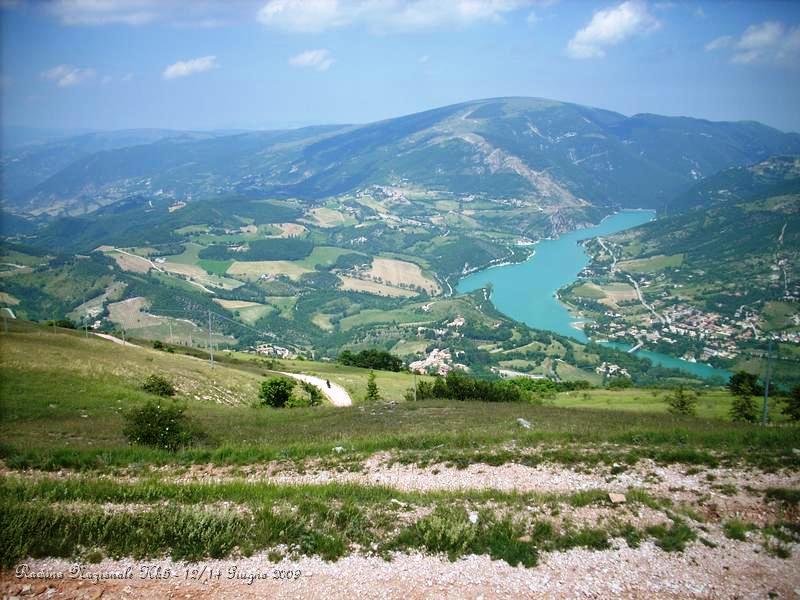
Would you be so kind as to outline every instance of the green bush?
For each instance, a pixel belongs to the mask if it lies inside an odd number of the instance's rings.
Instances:
[[[790,420],[795,422],[800,421],[800,385],[793,387],[789,396],[784,400],[785,404],[782,411]]]
[[[726,521],[723,526],[723,530],[726,536],[730,539],[741,541],[745,541],[748,532],[754,529],[753,525],[744,522],[738,519],[731,519],[733,520]]]
[[[125,424],[123,432],[130,443],[148,446],[174,452],[183,447],[190,445],[199,434],[199,430],[193,427],[185,413],[186,405],[173,400],[150,400],[143,406],[132,410],[125,415]]]
[[[646,529],[647,533],[655,538],[655,544],[663,550],[669,552],[683,551],[688,543],[696,539],[696,533],[682,521],[675,520],[669,528],[663,524],[652,526]]]
[[[314,407],[322,404],[323,400],[323,394],[317,387],[310,383],[303,381],[299,383],[304,393],[292,395],[285,405],[288,408]]]
[[[355,354],[347,349],[338,355],[337,360],[340,364],[365,368],[397,372],[403,370],[404,366],[403,360],[386,351],[375,349],[366,349]]]
[[[738,371],[729,379],[728,387],[732,394],[739,396],[758,396],[764,394],[764,388],[758,381],[758,376],[744,371]]]
[[[262,402],[262,404],[276,408],[282,408],[290,401],[295,384],[295,380],[287,377],[276,376],[268,379],[262,382],[259,396]]]
[[[171,382],[162,376],[156,374],[152,374],[147,377],[142,385],[142,389],[146,392],[159,396],[164,397],[174,396],[176,392],[174,387]]]
[[[432,385],[419,382],[417,389],[418,399],[424,399],[428,397],[459,400],[463,401],[474,400],[492,402],[511,402],[530,401],[534,395],[511,381],[476,379],[458,370],[451,370],[445,378],[437,377]]]
[[[696,415],[697,394],[681,385],[670,393],[665,399],[668,406],[668,410],[671,414],[678,415]]]
[[[732,401],[730,412],[730,416],[734,422],[741,422],[754,423],[757,419],[757,410],[756,405],[752,397],[748,395],[736,395]]]

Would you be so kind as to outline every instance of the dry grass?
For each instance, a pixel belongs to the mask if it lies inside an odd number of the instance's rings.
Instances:
[[[340,226],[347,222],[347,218],[341,212],[331,209],[323,207],[315,208],[309,211],[309,218],[313,222],[321,227],[326,228]]]
[[[275,225],[281,229],[280,234],[275,237],[282,237],[280,238],[299,237],[304,236],[307,230],[303,225],[296,223],[280,223]]]
[[[13,306],[19,304],[20,300],[13,296],[5,292],[0,292],[0,304],[4,304]]]
[[[147,273],[151,268],[150,261],[144,258],[132,255],[113,252],[114,253],[109,253],[117,263],[120,268],[124,271],[140,273]]]
[[[162,318],[151,315],[144,311],[149,305],[145,297],[136,297],[108,305],[110,320],[127,330],[158,325],[162,324]]]
[[[429,293],[433,295],[440,293],[441,290],[438,284],[425,276],[418,265],[410,262],[395,259],[376,257],[373,261],[371,268],[367,271],[367,275],[381,278],[383,282],[389,285],[396,286],[400,284],[409,284],[423,288]]]
[[[285,275],[292,279],[296,280],[305,273],[313,272],[312,270],[292,261],[235,261],[228,269],[227,274],[236,277],[242,277],[248,279],[257,279],[263,274],[272,276]]]
[[[364,292],[382,296],[397,297],[412,297],[417,295],[416,292],[374,282],[347,276],[340,276],[341,281],[343,282],[342,289],[347,290]]]
[[[224,308],[232,311],[251,307],[260,306],[264,306],[258,303],[249,301],[228,300],[222,299],[214,299],[214,303],[215,302]]]

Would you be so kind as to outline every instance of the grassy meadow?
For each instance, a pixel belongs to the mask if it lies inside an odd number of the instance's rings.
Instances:
[[[0,336],[2,354],[3,454],[9,461],[41,466],[65,464],[124,464],[134,457],[148,456],[158,461],[240,463],[283,457],[303,458],[329,455],[331,446],[343,445],[357,455],[383,450],[407,451],[426,463],[448,453],[448,459],[482,461],[480,453],[513,442],[519,448],[537,450],[543,457],[566,462],[592,462],[649,456],[669,462],[682,453],[706,463],[740,459],[778,465],[800,461],[790,448],[800,446],[800,431],[789,427],[758,428],[726,422],[729,396],[721,391],[706,392],[699,401],[699,417],[674,417],[665,413],[664,390],[593,390],[560,394],[539,404],[497,404],[440,400],[407,403],[402,398],[415,379],[408,373],[375,372],[382,398],[391,403],[365,404],[367,370],[325,362],[301,361],[269,361],[244,353],[222,353],[213,369],[201,358],[145,348],[131,348],[66,330],[55,333],[39,326],[14,325],[10,333]],[[149,373],[160,373],[174,382],[191,416],[208,434],[202,442],[175,455],[128,446],[122,434],[124,412],[149,398],[139,387]],[[309,373],[345,386],[356,404],[350,410],[331,407],[275,410],[256,406],[260,381],[277,371]],[[593,448],[608,442],[625,447],[605,454]],[[531,430],[520,430],[517,417],[533,422]],[[517,460],[516,454],[502,454],[505,461]],[[749,455],[753,448],[761,448],[762,454]]]

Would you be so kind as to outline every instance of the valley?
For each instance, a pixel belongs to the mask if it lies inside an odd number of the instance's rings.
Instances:
[[[0,589],[11,594],[227,597],[381,596],[386,590],[341,577],[350,567],[389,586],[392,597],[446,597],[449,589],[491,597],[578,595],[670,597],[794,593],[798,581],[798,395],[800,379],[797,159],[800,137],[750,123],[726,123],[617,113],[543,99],[505,98],[464,103],[376,123],[269,132],[116,134],[89,135],[19,152],[6,169],[0,250],[0,391],[3,418],[0,427]],[[74,560],[87,572],[132,572],[146,564],[170,575],[161,580],[16,581],[10,569],[23,563],[35,571],[64,570]],[[758,425],[767,372],[771,383],[764,428]],[[192,571],[235,573],[230,579],[193,577]],[[294,578],[277,591],[269,573]]]
[[[736,340],[721,322],[720,344],[673,344],[657,338],[663,319],[641,303],[634,286],[640,286],[648,307],[661,288],[651,287],[648,277],[678,270],[683,255],[666,248],[659,256],[638,257],[644,246],[607,253],[614,273],[603,274],[602,237],[584,244],[595,259],[584,275],[610,276],[596,284],[571,284],[581,267],[557,268],[561,298],[585,315],[572,318],[560,304],[549,303],[560,324],[549,317],[532,320],[519,315],[544,315],[528,291],[493,289],[490,303],[479,293],[463,295],[486,267],[510,264],[513,272],[550,244],[549,238],[582,239],[574,230],[599,223],[622,207],[660,206],[673,194],[705,198],[697,166],[743,168],[736,165],[800,146],[800,137],[763,128],[739,125],[739,150],[732,154],[728,129],[713,123],[623,116],[586,107],[537,99],[507,98],[467,103],[369,125],[224,136],[159,134],[149,141],[120,134],[120,148],[108,148],[109,137],[75,140],[85,151],[102,142],[103,152],[76,158],[63,171],[48,175],[28,195],[10,196],[5,208],[28,213],[4,232],[2,290],[4,303],[21,317],[37,319],[71,316],[78,325],[181,344],[244,349],[273,344],[296,356],[332,359],[342,349],[383,348],[400,352],[403,359],[448,370],[453,362],[430,358],[441,350],[477,373],[513,373],[597,382],[606,377],[601,364],[617,365],[640,383],[668,373],[610,347],[585,349],[586,335],[568,323],[589,319],[593,338],[648,345],[646,349],[731,368],[751,326]],[[248,164],[255,151],[270,157],[273,174],[235,182],[225,173],[213,190],[198,188],[171,170],[172,181],[129,187],[136,179],[122,172],[147,154],[149,168],[161,172],[186,151],[212,170]],[[681,151],[694,165],[667,184],[662,176],[636,180],[655,138],[673,136],[671,126],[682,130]],[[747,185],[791,185],[791,170],[760,169],[758,182]],[[54,212],[34,208],[50,184],[71,195],[48,200]],[[56,184],[71,172],[90,173],[103,173],[94,183]],[[673,318],[712,320],[692,313],[691,303],[672,305]],[[11,178],[38,155],[28,151],[7,169]],[[743,299],[743,315],[725,317],[755,327],[761,316],[750,313]],[[788,307],[777,298],[770,306],[773,323]],[[661,164],[680,171],[678,159],[663,157]],[[616,187],[600,187],[612,171]],[[52,151],[65,152],[71,145],[61,140]],[[238,159],[216,161],[223,150]],[[633,212],[626,226],[639,225],[638,214]],[[132,302],[143,308],[133,313],[123,309]],[[104,167],[116,152],[114,170]],[[780,333],[793,344],[791,328]],[[612,316],[630,311],[630,319]],[[583,256],[576,245],[568,252]]]

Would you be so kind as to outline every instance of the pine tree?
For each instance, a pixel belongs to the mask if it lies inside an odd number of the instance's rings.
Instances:
[[[732,401],[730,413],[731,417],[734,422],[743,422],[754,423],[757,419],[757,408],[752,396],[748,395],[736,395]]]
[[[791,392],[789,397],[785,401],[786,405],[783,409],[783,414],[787,415],[791,421],[800,421],[800,385],[794,387]]]
[[[370,371],[368,378],[367,384],[367,388],[366,401],[371,402],[377,401],[381,400],[380,392],[376,383],[374,372]]]
[[[695,392],[688,390],[687,391],[684,386],[680,386],[666,397],[669,412],[676,415],[696,415],[696,410],[697,396]]]

